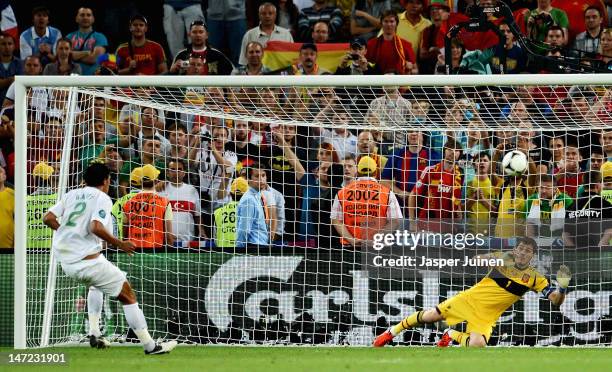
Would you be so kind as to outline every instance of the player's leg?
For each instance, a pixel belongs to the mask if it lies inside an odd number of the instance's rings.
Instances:
[[[88,293],[87,302],[89,326],[89,339],[91,347],[100,349],[109,347],[111,343],[102,337],[100,329],[100,321],[103,304],[103,293],[97,288],[90,285]]]
[[[117,298],[123,305],[125,317],[127,322],[143,345],[146,354],[161,354],[170,352],[176,345],[176,341],[165,342],[158,344],[153,340],[149,333],[145,317],[137,302],[136,296],[127,279],[123,284],[120,292],[117,297]]]
[[[393,338],[405,330],[421,326],[421,325],[433,323],[444,319],[439,309],[437,307],[431,309],[418,311],[405,318],[400,322],[393,326],[388,330],[383,333],[376,338],[373,344],[376,347],[381,347],[391,342]]]

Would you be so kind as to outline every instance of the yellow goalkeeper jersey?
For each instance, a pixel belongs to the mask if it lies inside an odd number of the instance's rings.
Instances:
[[[532,267],[528,267],[522,270],[515,267],[502,267],[493,267],[484,278],[472,287],[462,293],[479,312],[479,317],[483,319],[496,320],[507,309],[516,302],[527,292],[531,290],[537,293],[542,292],[546,295],[549,291],[549,281]],[[493,253],[493,257],[501,258],[502,252]]]

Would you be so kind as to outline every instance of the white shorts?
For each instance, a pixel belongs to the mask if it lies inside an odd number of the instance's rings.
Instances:
[[[61,264],[63,270],[68,277],[75,279],[88,286],[92,286],[98,289],[104,293],[114,298],[119,295],[126,280],[126,274],[116,266],[105,258],[101,253],[96,259],[83,260],[73,263]]]

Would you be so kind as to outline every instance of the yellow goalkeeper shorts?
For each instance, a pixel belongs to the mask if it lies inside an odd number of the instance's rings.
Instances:
[[[483,335],[488,342],[492,332],[492,329],[495,324],[497,319],[484,319],[478,316],[478,310],[471,302],[468,295],[464,293],[460,293],[437,305],[437,309],[446,321],[448,325],[453,326],[464,321],[467,322],[466,332],[469,333],[475,332]]]

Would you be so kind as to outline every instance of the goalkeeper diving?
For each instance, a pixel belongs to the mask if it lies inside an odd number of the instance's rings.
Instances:
[[[391,342],[393,338],[405,330],[444,320],[451,327],[462,322],[467,322],[466,332],[462,332],[452,329],[447,330],[437,344],[440,347],[446,347],[455,342],[461,346],[478,347],[486,346],[491,335],[493,327],[501,315],[511,306],[530,290],[540,294],[557,306],[561,305],[564,301],[567,288],[571,279],[571,272],[567,266],[561,265],[556,275],[557,285],[555,289],[545,277],[530,266],[531,261],[537,252],[537,242],[531,238],[523,237],[517,239],[517,244],[511,253],[496,252],[481,256],[481,258],[501,258],[505,261],[503,266],[491,267],[489,273],[480,281],[469,289],[463,291],[430,309],[415,312],[377,337],[373,342],[373,347],[381,347]]]
[[[110,186],[110,170],[105,164],[93,163],[85,170],[84,179],[86,186],[68,192],[44,215],[43,222],[53,230],[52,249],[66,275],[88,286],[89,290],[87,302],[90,328],[89,342],[92,347],[101,349],[110,346],[109,342],[101,336],[99,324],[103,303],[103,293],[116,298],[122,303],[127,322],[143,345],[145,354],[150,355],[168,353],[177,345],[176,341],[160,342],[154,341],[148,331],[144,315],[136,300],[136,296],[124,273],[101,254],[102,240],[132,255],[135,247],[132,242],[119,240],[110,233],[112,226],[111,216],[112,202],[107,194]]]

